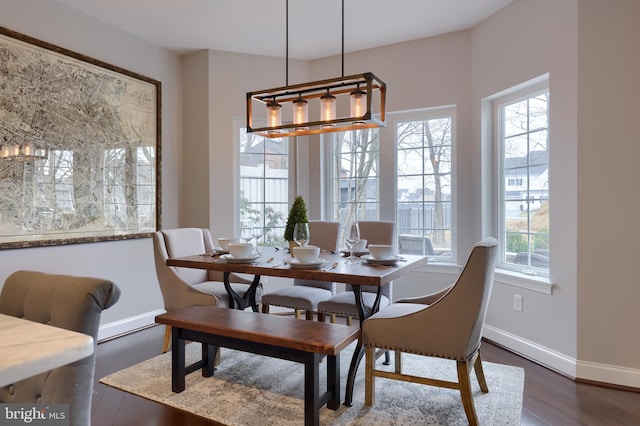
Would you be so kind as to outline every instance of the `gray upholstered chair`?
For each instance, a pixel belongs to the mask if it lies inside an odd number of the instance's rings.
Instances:
[[[336,315],[346,317],[348,326],[352,324],[352,317],[359,317],[351,284],[347,285],[345,291],[337,294],[328,299],[318,303],[317,309],[320,314],[329,314],[332,323],[335,322]],[[395,223],[390,221],[358,221],[359,225],[361,238],[366,239],[368,244],[393,244],[395,231]],[[361,286],[363,302],[367,309],[372,309],[378,289],[376,286]],[[392,299],[393,283],[391,282],[381,288],[380,308],[387,306],[391,303]]]
[[[223,283],[223,273],[218,271],[208,271],[203,269],[172,267],[166,265],[167,258],[209,253],[215,250],[209,229],[193,228],[179,228],[154,232],[153,236],[155,268],[163,298],[165,310],[170,311],[197,304],[225,307],[230,307],[229,298]],[[249,288],[251,281],[240,276],[232,274],[230,280],[233,288],[239,295],[243,296]],[[166,327],[162,351],[166,352],[169,348],[171,333],[171,327]],[[262,285],[258,286],[256,293],[256,300],[259,304],[262,293]]]
[[[51,274],[32,271],[17,271],[7,278],[0,294],[0,313],[78,332],[90,335],[97,342],[101,312],[116,303],[120,295],[120,289],[110,281],[98,278]],[[90,424],[91,404],[93,389],[96,357],[95,352],[91,355],[72,363],[0,388],[0,403],[62,403],[69,404],[70,426],[85,426]]]
[[[488,392],[480,355],[481,338],[494,278],[497,240],[493,238],[486,238],[475,245],[461,274],[453,285],[439,292],[425,296],[400,300],[364,321],[362,332],[363,344],[366,349],[365,384],[365,404],[370,406],[374,403],[375,377],[380,377],[456,389],[460,391],[462,402],[469,424],[474,425],[478,424],[470,383],[470,372],[474,370],[482,392]],[[458,382],[437,380],[425,377],[402,374],[402,352],[456,360]],[[386,372],[375,369],[375,348],[395,350],[395,372]]]
[[[335,295],[337,285],[333,282],[327,282],[299,279],[294,279],[293,286],[277,290],[273,292],[264,294],[262,300],[263,312],[268,313],[270,305],[284,307],[294,309],[296,318],[300,318],[300,312],[305,310],[305,318],[312,321],[314,313],[317,309],[318,303]],[[337,242],[340,222],[320,221],[313,221],[309,221],[310,235],[310,245],[315,245],[326,251],[335,251],[337,247]]]

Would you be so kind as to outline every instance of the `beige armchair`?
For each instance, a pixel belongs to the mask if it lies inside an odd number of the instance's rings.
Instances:
[[[346,291],[337,294],[328,299],[318,303],[317,309],[320,314],[329,314],[332,323],[334,323],[337,315],[347,317],[347,324],[352,325],[352,317],[358,318],[359,315],[351,285],[346,285]],[[358,221],[359,225],[361,238],[366,239],[368,244],[393,244],[395,231],[395,223],[390,221]],[[377,296],[378,287],[374,286],[361,286],[363,303],[366,309],[372,310]],[[379,304],[380,308],[387,306],[392,302],[393,282],[382,287]]]
[[[332,282],[298,279],[294,279],[293,286],[277,290],[273,292],[264,294],[262,300],[263,312],[268,313],[270,305],[284,307],[294,309],[296,318],[300,318],[300,312],[305,310],[305,319],[312,320],[318,305],[321,301],[326,300],[335,295],[336,289],[336,284]],[[309,221],[310,235],[310,245],[315,245],[326,251],[335,251],[337,247],[337,242],[340,222],[318,221]],[[318,314],[324,320],[322,314]]]
[[[156,272],[163,298],[165,310],[170,311],[195,304],[230,307],[229,297],[224,286],[222,272],[191,268],[170,267],[166,265],[167,258],[209,253],[215,250],[209,229],[191,228],[179,228],[155,232],[153,237]],[[235,283],[231,286],[240,296],[244,295],[249,288],[251,281],[240,276],[232,274],[229,281]],[[166,352],[169,348],[171,333],[171,327],[166,327],[162,351]],[[259,285],[256,291],[256,302],[260,303],[263,285]]]
[[[475,245],[461,274],[453,285],[437,293],[421,297],[400,300],[364,321],[362,333],[363,343],[366,349],[365,384],[365,404],[370,406],[374,403],[375,377],[399,380],[460,390],[464,409],[470,425],[477,425],[478,421],[471,392],[470,373],[474,370],[482,392],[489,392],[483,371],[480,354],[481,337],[494,278],[497,239],[486,238]],[[401,352],[455,360],[457,364],[458,382],[453,382],[402,374]],[[375,348],[395,350],[395,372],[387,372],[375,369]]]
[[[98,278],[69,276],[30,271],[17,271],[7,278],[0,294],[0,313],[90,335],[97,342],[101,312],[118,302],[120,289],[110,281]],[[91,404],[93,391],[96,357],[95,352],[91,355],[72,363],[0,388],[0,403],[62,403],[69,404],[69,425],[74,426],[85,426],[90,424]]]

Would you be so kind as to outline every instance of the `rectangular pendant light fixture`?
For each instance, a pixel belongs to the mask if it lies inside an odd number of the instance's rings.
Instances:
[[[385,126],[385,106],[386,84],[372,73],[364,73],[337,78],[280,87],[262,91],[250,92],[246,93],[247,132],[253,132],[269,138],[315,134]],[[291,105],[292,119],[289,123],[281,123],[281,108]],[[318,115],[314,118],[309,118],[308,107],[311,102],[317,104]],[[253,124],[263,122],[267,118],[267,126],[259,127]],[[278,112],[278,120],[273,119],[274,110]]]
[[[385,126],[385,106],[386,84],[372,73],[366,73],[344,76],[344,0],[342,0],[342,77],[294,85],[288,85],[288,0],[286,0],[287,41],[286,46],[286,86],[261,91],[247,92],[246,97],[246,127],[248,133],[256,133],[268,138],[308,135]],[[292,121],[283,122],[283,117],[290,116]],[[258,123],[264,123],[266,119],[266,126],[259,127]]]

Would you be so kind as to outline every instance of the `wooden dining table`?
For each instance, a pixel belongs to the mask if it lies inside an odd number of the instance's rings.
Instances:
[[[360,324],[378,310],[383,286],[426,264],[428,258],[417,255],[402,255],[394,265],[383,265],[362,261],[356,264],[347,264],[344,256],[338,252],[321,252],[319,257],[325,261],[318,269],[304,269],[291,264],[292,258],[287,250],[281,250],[271,247],[260,247],[261,256],[249,263],[238,263],[225,260],[223,256],[207,253],[168,259],[167,266],[193,268],[223,272],[224,284],[230,299],[230,308],[245,309],[250,307],[257,313],[256,292],[262,276],[294,278],[351,284],[359,314]],[[361,337],[354,351],[349,370],[345,394],[345,405],[351,406],[356,372],[364,353]],[[242,296],[233,290],[229,278],[232,273],[252,274],[254,278],[247,292]],[[368,309],[364,306],[361,285],[378,287],[377,296],[372,309]]]

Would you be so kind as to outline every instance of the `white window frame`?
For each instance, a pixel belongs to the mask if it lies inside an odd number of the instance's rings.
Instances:
[[[394,207],[397,213],[397,166],[396,162],[398,141],[396,139],[396,128],[399,122],[416,121],[427,121],[436,119],[449,118],[451,119],[451,184],[451,206],[450,216],[451,226],[450,230],[451,246],[448,254],[429,256],[430,262],[451,263],[456,263],[457,259],[457,217],[456,210],[457,212],[456,180],[457,182],[456,166],[457,134],[456,129],[457,125],[455,105],[430,108],[401,112],[391,113],[388,122],[387,127],[393,134],[394,145],[393,145],[395,158],[393,167],[395,172],[394,180],[395,184],[395,190]]]
[[[240,217],[240,206],[241,198],[239,193],[240,185],[240,138],[241,130],[246,128],[246,122],[242,119],[238,118],[233,120],[234,140],[234,147],[235,151],[234,160],[236,173],[234,178],[237,183],[238,193],[234,200],[236,200],[234,208],[236,218]],[[296,149],[295,138],[288,138],[288,197],[287,212],[285,212],[282,234],[284,233],[284,225],[286,225],[287,213],[296,195]],[[260,201],[252,201],[253,204],[262,204],[264,213],[264,207],[268,204],[268,200],[264,199]],[[242,224],[240,220],[238,219],[236,235],[240,235],[242,231],[240,228]]]
[[[456,168],[457,132],[456,109],[454,105],[397,112],[387,112],[387,126],[379,129],[380,142],[379,147],[379,161],[378,180],[379,202],[379,220],[385,220],[396,221],[397,205],[396,140],[395,125],[396,121],[419,120],[441,117],[445,115],[452,117],[452,192],[451,196],[452,222],[452,232],[451,255],[442,259],[441,265],[449,264],[457,262],[457,192],[456,188],[457,178]],[[327,163],[324,168],[326,173],[323,180],[324,189],[323,194],[326,201],[323,213],[327,220],[333,220],[333,184],[333,164]],[[333,149],[334,133],[322,134],[322,147],[326,161],[333,161]]]
[[[484,234],[497,236],[499,241],[499,248],[498,262],[496,270],[496,281],[506,284],[541,292],[547,294],[551,294],[552,286],[550,279],[552,268],[552,262],[547,273],[526,268],[520,268],[501,261],[504,257],[506,252],[506,243],[504,237],[504,215],[503,196],[506,183],[503,178],[502,162],[503,156],[501,145],[502,136],[499,109],[501,105],[532,97],[549,90],[549,74],[545,74],[508,89],[482,100],[482,140],[483,152],[482,159],[483,167],[482,180],[483,202],[482,209]],[[549,117],[548,131],[551,138],[551,117]],[[551,167],[551,155],[549,154],[549,167]],[[549,188],[549,200],[553,197]],[[552,240],[552,231],[550,230],[549,239]],[[550,143],[549,153],[552,148]]]

